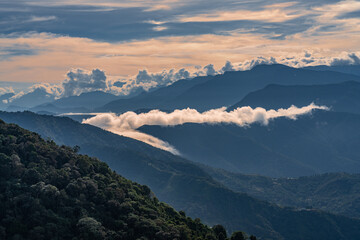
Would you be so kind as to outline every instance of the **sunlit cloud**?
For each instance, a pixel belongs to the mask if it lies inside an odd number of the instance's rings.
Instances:
[[[33,16],[28,20],[26,21],[29,22],[36,22],[49,21],[58,19],[56,17],[56,16]]]
[[[8,49],[20,46],[26,46],[27,51],[35,51],[36,55],[20,54],[12,55],[2,60],[0,67],[0,80],[31,82],[61,82],[65,73],[72,68],[94,69],[98,68],[103,69],[111,76],[127,77],[135,75],[140,68],[145,68],[152,72],[160,72],[166,69],[179,69],[190,66],[204,66],[211,63],[218,69],[228,60],[234,64],[253,59],[259,56],[281,58],[304,55],[304,50],[312,51],[314,57],[335,57],[345,52],[355,52],[359,50],[360,35],[354,35],[350,33],[331,38],[327,36],[318,36],[306,39],[301,33],[284,40],[274,40],[268,39],[261,35],[253,34],[234,33],[225,36],[207,35],[180,37],[168,37],[139,41],[116,43],[97,42],[86,38],[76,38],[43,33],[39,34],[35,33],[26,35],[5,37],[0,38],[0,45]]]
[[[230,11],[224,11],[207,14],[200,14],[196,16],[185,16],[180,18],[179,21],[184,22],[211,22],[228,21],[251,20],[255,21],[278,22],[282,22],[287,21],[303,16],[303,14],[295,13],[295,11],[288,11],[278,8],[271,8],[273,9],[268,9],[261,11],[248,11],[244,10]]]
[[[157,26],[152,28],[154,29],[152,30],[157,31],[163,31],[169,28],[165,27],[166,26]]]
[[[360,2],[351,0],[332,2],[323,0],[314,2],[304,1],[289,2],[285,1],[277,1],[273,5],[267,1],[242,1],[228,0],[221,2],[212,0],[200,1],[155,0],[151,1],[137,0],[132,1],[98,0],[52,1],[39,0],[25,2],[19,10],[27,10],[26,14],[21,13],[13,17],[5,15],[0,20],[2,28],[0,36],[0,81],[12,81],[61,83],[69,69],[100,69],[105,70],[109,79],[130,79],[137,75],[140,69],[146,69],[151,73],[155,73],[184,68],[191,73],[196,72],[196,66],[207,66],[211,63],[217,74],[228,59],[237,71],[240,66],[251,66],[251,62],[274,58],[276,62],[298,67],[320,63],[330,63],[332,58],[347,56],[351,53],[360,53],[360,19],[347,14],[360,10]],[[105,21],[101,23],[104,29],[95,35],[90,27],[78,20],[78,11],[105,11],[90,16],[119,20],[113,21],[125,24],[107,26]],[[114,9],[126,11],[130,8],[139,15],[139,19],[127,15],[122,18]],[[15,11],[11,4],[0,7],[0,11]],[[311,52],[311,59],[303,60],[305,52]],[[44,12],[35,12],[41,5]],[[65,24],[70,19],[74,26]],[[52,33],[56,28],[58,33]]]

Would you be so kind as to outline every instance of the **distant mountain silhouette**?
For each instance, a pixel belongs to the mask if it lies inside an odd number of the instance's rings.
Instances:
[[[45,90],[41,89],[35,89],[34,91],[26,94],[22,96],[15,99],[11,102],[8,105],[7,111],[17,111],[23,109],[27,109],[32,107],[38,105],[45,103],[50,102],[54,100],[54,96],[47,93]]]
[[[313,102],[319,105],[325,105],[336,111],[358,113],[360,113],[360,82],[343,82],[345,83],[323,85],[303,86],[293,86],[271,85],[268,86],[263,89],[250,93],[238,103],[227,109],[230,111],[242,106],[261,107],[268,109],[288,108],[292,105],[299,106],[305,106]]]
[[[339,65],[335,66],[317,65],[319,66],[315,66],[305,67],[304,69],[320,71],[332,71],[355,75],[360,76],[360,65]]]
[[[122,99],[111,102],[95,110],[98,111],[103,112],[110,111],[116,112],[135,111],[141,109],[158,109],[171,110],[176,106],[172,103],[177,101],[176,99],[182,94],[198,84],[203,83],[213,78],[213,76],[208,76],[206,77],[198,77],[191,79],[180,80],[167,87],[163,87],[151,92],[145,92],[137,96],[127,99]]]
[[[61,98],[50,103],[47,103],[30,108],[30,111],[37,112],[44,111],[51,112],[59,114],[59,113],[78,112],[88,112],[109,102],[110,102],[120,98],[112,94],[99,91],[95,91],[93,92],[83,93],[78,96],[74,96],[63,98]]]
[[[0,96],[0,109],[3,110],[7,107],[6,102],[3,102],[14,96],[16,94],[12,93],[6,93]]]
[[[234,71],[211,77],[197,77],[191,80],[185,80],[177,82],[170,86],[156,90],[153,92],[144,94],[130,99],[113,101],[97,109],[97,111],[110,111],[119,113],[127,111],[132,111],[143,108],[172,110],[190,107],[202,111],[225,106],[230,106],[239,101],[250,92],[261,89],[270,84],[293,85],[304,85],[325,84],[338,83],[346,81],[360,81],[360,77],[353,75],[336,72],[326,71],[315,71],[304,69],[297,69],[278,64],[274,65],[259,65],[248,71]]]

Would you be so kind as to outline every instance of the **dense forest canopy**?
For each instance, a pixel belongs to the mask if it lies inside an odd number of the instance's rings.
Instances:
[[[78,149],[65,146],[58,146],[51,140],[45,141],[39,135],[23,129],[13,124],[6,124],[1,120],[0,128],[0,239],[136,239],[218,239],[218,229],[224,229],[219,226],[213,229],[202,224],[198,218],[194,220],[186,216],[184,212],[178,212],[166,204],[159,202],[148,187],[134,183],[120,176],[114,172],[104,163],[94,158],[77,154]],[[226,231],[220,237],[226,237]],[[234,233],[233,238],[240,234]]]

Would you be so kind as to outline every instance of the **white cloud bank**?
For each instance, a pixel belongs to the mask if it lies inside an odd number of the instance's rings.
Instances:
[[[225,107],[211,110],[201,113],[194,109],[189,108],[180,110],[176,110],[170,113],[163,112],[158,110],[153,110],[147,113],[142,113],[138,114],[130,111],[120,115],[117,115],[113,113],[102,113],[88,119],[83,120],[83,123],[93,125],[104,129],[114,133],[136,139],[144,142],[153,146],[173,153],[174,154],[180,154],[177,150],[168,143],[147,134],[141,133],[137,129],[145,125],[174,126],[186,123],[227,124],[235,124],[241,127],[247,126],[253,123],[259,123],[264,125],[268,124],[270,120],[281,117],[284,117],[295,120],[300,115],[311,113],[314,109],[328,110],[328,108],[324,106],[318,106],[312,103],[312,104],[300,108],[293,106],[287,109],[269,110],[262,108],[241,107],[229,112],[227,111]]]

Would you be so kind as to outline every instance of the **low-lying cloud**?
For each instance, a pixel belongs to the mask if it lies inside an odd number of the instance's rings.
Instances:
[[[324,106],[318,106],[312,103],[312,104],[300,108],[293,106],[287,109],[269,110],[259,107],[254,109],[250,107],[244,107],[238,108],[232,111],[228,112],[225,107],[211,110],[201,113],[194,109],[189,108],[180,110],[176,110],[170,113],[163,112],[158,110],[153,110],[149,112],[137,114],[137,113],[130,111],[120,115],[117,115],[113,113],[101,113],[91,118],[83,120],[84,123],[96,126],[117,134],[125,136],[139,140],[161,149],[172,152],[174,154],[180,154],[177,150],[168,143],[147,134],[141,133],[137,129],[145,125],[174,126],[188,123],[211,124],[235,124],[241,127],[249,126],[250,124],[257,123],[264,125],[268,124],[270,120],[277,118],[284,117],[295,120],[300,115],[308,114],[317,109],[324,110],[328,110],[328,108]]]

